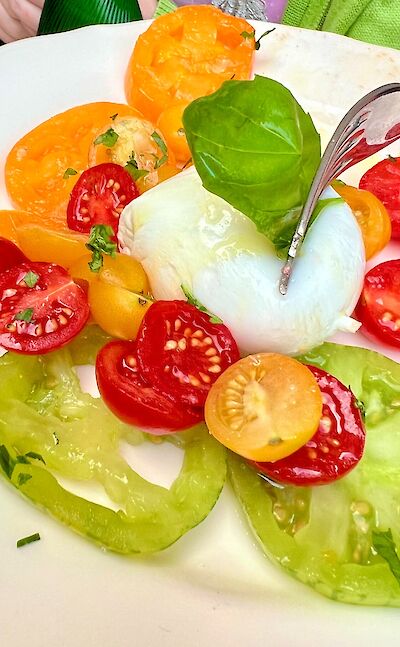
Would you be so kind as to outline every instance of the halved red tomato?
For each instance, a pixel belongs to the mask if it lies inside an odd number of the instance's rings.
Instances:
[[[308,367],[315,377],[322,394],[323,403],[322,414],[318,429],[312,438],[302,447],[294,453],[280,460],[273,462],[255,462],[251,464],[261,473],[280,483],[306,486],[327,484],[342,477],[355,467],[362,457],[365,443],[365,431],[360,408],[353,393],[344,385],[333,376],[321,369],[310,365]]]
[[[96,364],[96,378],[100,393],[105,403],[115,415],[126,423],[136,425],[153,434],[161,434],[178,431],[194,425],[203,418],[202,410],[180,405],[180,403],[161,394],[156,392],[143,378],[138,364],[135,343],[123,341],[112,341],[102,348],[97,357]]]
[[[64,268],[54,264],[44,263],[25,262],[10,268],[0,274],[0,290],[2,307],[0,311],[0,346],[17,352],[31,354],[46,353],[62,346],[72,339],[84,327],[89,315],[89,309],[85,293],[73,281]]]
[[[142,373],[146,380],[164,396],[194,407],[202,407],[212,385],[225,369],[239,359],[239,352],[236,342],[227,327],[220,323],[212,323],[210,315],[183,301],[160,301],[154,303],[145,314],[136,339],[137,345],[137,356]]]
[[[139,191],[129,173],[117,164],[109,163],[104,163],[86,170],[79,179],[72,190],[67,210],[67,222],[69,228],[84,233],[89,233],[92,227],[97,224],[111,225],[116,235],[120,214],[126,205],[139,195]]]
[[[13,266],[18,264],[22,262],[28,261],[27,257],[23,253],[15,244],[6,238],[0,237],[0,273],[8,269]]]
[[[383,262],[371,269],[365,276],[363,290],[355,310],[355,317],[363,323],[360,332],[391,345],[400,347],[400,259]]]
[[[379,162],[365,173],[362,177],[359,183],[359,188],[369,191],[372,193],[383,203],[387,210],[392,224],[392,239],[400,239],[400,158],[389,157]]]

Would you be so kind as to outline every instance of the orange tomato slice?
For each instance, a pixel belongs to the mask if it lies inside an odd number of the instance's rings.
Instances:
[[[10,210],[0,210],[0,236],[18,244],[17,232],[16,227],[16,218],[17,212]],[[25,214],[23,212],[18,216],[23,218]]]
[[[16,228],[19,247],[30,260],[36,261],[56,263],[66,268],[76,262],[83,254],[87,253],[86,244],[88,240],[86,236],[70,230],[58,231],[47,229],[34,224],[24,224]]]
[[[183,125],[175,119],[181,109],[195,99],[216,91],[226,79],[250,79],[255,49],[255,39],[243,36],[243,33],[250,34],[255,31],[246,20],[226,14],[211,5],[183,6],[172,13],[158,17],[137,40],[126,72],[125,85],[127,101],[154,123],[158,123],[163,133],[162,122],[173,123],[176,134]],[[184,163],[188,161],[187,150],[183,151],[181,141],[174,147],[173,140],[178,136],[170,134],[170,145],[179,162]],[[169,113],[162,119],[161,114],[175,104],[179,106],[173,116]]]
[[[322,412],[322,396],[316,380],[308,368],[293,358],[273,353],[262,353],[243,358],[225,370],[212,387],[207,398],[205,408],[205,419],[210,432],[219,441],[233,451],[248,459],[259,461],[276,461],[293,453],[311,439],[318,427]]]
[[[345,201],[350,206],[362,232],[366,255],[366,259],[368,260],[384,248],[390,240],[391,236],[391,221],[388,212],[383,204],[373,193],[345,184],[340,181],[335,181],[331,184],[334,189]]]
[[[7,189],[13,204],[16,208],[43,215],[47,218],[52,214],[51,219],[61,225],[66,223],[66,207],[70,193],[81,172],[87,168],[89,149],[95,135],[108,119],[111,128],[113,115],[128,115],[135,112],[128,106],[116,103],[103,102],[83,105],[72,108],[51,118],[38,126],[23,137],[16,143],[7,158],[5,170]],[[74,169],[78,174],[63,178],[67,169]]]

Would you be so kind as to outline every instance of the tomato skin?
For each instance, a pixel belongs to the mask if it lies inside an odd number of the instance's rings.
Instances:
[[[338,181],[333,181],[332,186],[334,189],[345,201],[350,206],[360,228],[362,233],[366,256],[366,260],[368,260],[384,248],[390,240],[392,231],[391,221],[387,210],[383,204],[373,193],[344,184]]]
[[[183,301],[160,301],[155,302],[145,314],[137,336],[137,354],[140,367],[144,376],[160,393],[194,407],[203,407],[211,386],[224,370],[239,359],[239,352],[236,343],[229,330],[222,324],[211,323],[209,314],[200,311],[195,307]]]
[[[316,379],[323,396],[323,406],[321,419],[318,429],[313,437],[302,447],[294,453],[283,459],[273,462],[252,462],[254,468],[277,482],[290,485],[308,486],[323,485],[334,481],[344,476],[355,467],[362,457],[365,443],[365,430],[361,412],[354,395],[351,391],[336,378],[320,368],[308,365],[308,369],[312,372]]]
[[[362,177],[359,183],[359,188],[369,191],[379,198],[386,208],[389,214],[392,225],[392,238],[397,240],[400,239],[400,157],[396,158],[389,157],[379,162],[365,173]]]
[[[361,332],[367,336],[400,348],[400,260],[396,259],[384,262],[371,269],[364,278],[364,286],[358,303],[355,310],[355,317],[362,322]]]
[[[96,377],[99,390],[105,403],[116,416],[128,424],[136,425],[155,435],[175,432],[192,426],[202,419],[202,411],[183,406],[157,392],[144,380],[138,367],[135,343],[122,341],[112,341],[102,348],[97,357],[96,364]]]
[[[110,225],[117,235],[119,216],[125,206],[140,194],[128,172],[120,166],[112,163],[105,163],[90,168],[83,173],[72,190],[67,209],[67,223],[69,228],[84,233],[89,233],[93,225],[99,224]]]
[[[25,262],[29,262],[29,260],[17,246],[12,242],[6,238],[0,237],[0,273],[18,264]]]
[[[0,314],[0,346],[12,351],[29,354],[42,354],[56,349],[66,344],[84,327],[89,315],[89,309],[86,296],[82,289],[74,283],[64,268],[55,264],[26,262],[12,267],[0,274],[0,292],[3,296]],[[37,277],[35,285],[31,287],[23,281],[28,272],[34,273]],[[31,315],[25,321],[15,317],[25,311],[31,311]]]

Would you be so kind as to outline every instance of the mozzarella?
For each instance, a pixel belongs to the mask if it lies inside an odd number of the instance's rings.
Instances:
[[[154,296],[158,299],[183,299],[182,284],[211,312],[221,318],[231,331],[243,353],[271,351],[289,354],[298,354],[316,346],[339,330],[355,331],[360,325],[350,317],[361,291],[365,264],[364,247],[359,227],[346,203],[332,203],[324,208],[309,230],[294,269],[287,296],[280,295],[278,288],[282,261],[278,259],[271,244],[256,228],[252,221],[218,197],[205,190],[195,170],[191,169],[159,185],[130,203],[121,214],[118,236],[122,251],[133,256],[141,262],[149,278]],[[328,188],[323,197],[336,197],[335,191]]]

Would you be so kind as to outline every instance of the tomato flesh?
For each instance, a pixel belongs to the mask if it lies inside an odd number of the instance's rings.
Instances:
[[[369,191],[379,198],[386,208],[389,214],[392,225],[392,239],[400,239],[400,157],[396,158],[390,157],[379,162],[365,173],[362,177],[359,183],[359,188]]]
[[[200,311],[195,307],[183,301],[160,301],[154,303],[145,314],[137,336],[137,351],[138,359],[143,375],[160,393],[194,407],[202,407],[212,385],[225,369],[239,359],[238,347],[227,327],[222,324],[211,323],[209,314]]]
[[[384,262],[371,269],[365,276],[363,290],[355,310],[355,317],[362,322],[361,332],[367,336],[400,348],[400,260],[396,259]]]
[[[19,248],[12,242],[6,238],[0,237],[0,273],[14,266],[23,262],[29,262],[27,258]]]
[[[85,294],[81,288],[74,283],[64,268],[54,264],[44,263],[25,262],[12,267],[0,274],[1,309],[0,314],[0,346],[18,352],[32,354],[46,353],[62,346],[72,339],[83,327],[88,319],[89,309]]]
[[[86,170],[81,176],[72,190],[67,210],[67,222],[69,228],[84,233],[89,233],[92,227],[97,224],[102,224],[111,226],[117,235],[119,217],[124,207],[140,194],[130,174],[117,164],[109,163],[104,163]]]
[[[362,456],[365,443],[365,430],[360,409],[352,392],[336,378],[319,368],[309,365],[308,367],[315,377],[322,394],[323,400],[322,414],[318,429],[314,436],[299,450],[285,458],[274,462],[254,462],[253,466],[260,472],[281,483],[298,485],[302,486],[327,484],[341,478],[357,465]]]
[[[316,379],[308,368],[293,358],[273,353],[261,353],[243,358],[227,369],[210,390],[205,407],[205,419],[210,432],[217,440],[236,453],[248,459],[258,461],[274,461],[285,457],[295,452],[311,438],[317,430],[322,410],[322,397]]]
[[[182,406],[178,402],[164,396],[156,391],[143,378],[138,364],[135,343],[122,341],[112,341],[102,348],[97,357],[96,364],[96,378],[100,393],[105,403],[116,416],[128,424],[136,425],[153,434],[162,434],[178,431],[192,426],[201,420],[203,416],[201,410]]]

